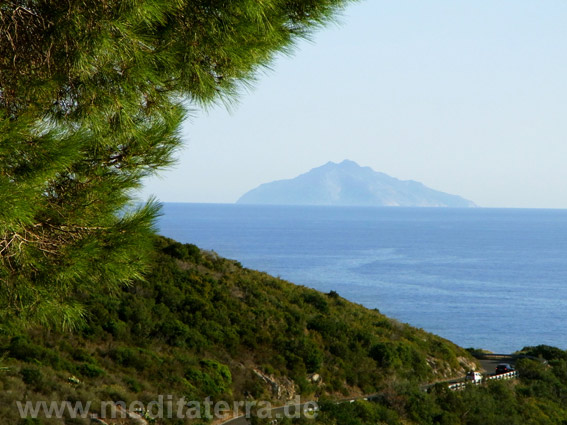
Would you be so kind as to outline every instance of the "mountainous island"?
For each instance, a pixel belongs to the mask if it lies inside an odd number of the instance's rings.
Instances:
[[[236,202],[242,204],[304,205],[366,206],[440,207],[452,207],[467,208],[476,206],[473,202],[456,195],[452,195],[429,188],[421,183],[411,180],[400,180],[383,173],[375,171],[369,167],[362,167],[355,162],[348,160],[339,163],[329,162],[322,166],[313,169],[292,179],[280,180],[263,184],[241,196]]]

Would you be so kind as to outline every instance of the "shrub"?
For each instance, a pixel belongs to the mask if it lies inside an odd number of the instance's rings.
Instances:
[[[37,368],[31,367],[27,367],[20,370],[20,374],[24,383],[36,389],[40,389],[43,384],[43,380],[44,380],[42,372]]]
[[[187,260],[191,259],[197,263],[198,263],[201,257],[201,253],[200,249],[196,246],[192,244],[183,244],[170,240],[169,239],[170,244],[162,248],[162,252],[170,256],[180,260]]]
[[[95,378],[103,375],[105,371],[96,365],[89,363],[83,363],[78,367],[78,371],[82,376],[91,378]]]
[[[225,365],[213,360],[204,360],[200,362],[200,369],[193,367],[190,368],[186,371],[185,376],[193,386],[201,390],[205,395],[214,396],[223,394],[227,394],[231,392],[232,376],[229,368]]]
[[[390,366],[394,361],[397,357],[392,343],[377,343],[372,346],[369,352],[369,356],[377,362],[380,367],[385,368]]]
[[[128,347],[122,347],[111,350],[108,355],[121,366],[134,368],[139,371],[151,368],[153,366],[158,366],[160,362],[159,358],[157,358],[139,349]]]
[[[537,346],[531,346],[525,347],[521,350],[520,354],[536,357],[542,358],[546,360],[567,360],[567,351],[562,350],[558,348],[546,345],[539,345]]]
[[[316,308],[319,312],[324,313],[328,313],[329,309],[327,300],[323,296],[323,295],[317,292],[311,291],[310,292],[303,294],[303,298],[304,302],[310,304]]]
[[[189,327],[185,324],[179,320],[176,319],[172,320],[167,320],[162,323],[160,327],[161,334],[162,334],[168,344],[173,346],[182,347],[186,346],[186,340],[190,337],[191,333]]]
[[[37,345],[30,341],[26,337],[20,336],[15,336],[11,341],[9,347],[9,352],[11,356],[19,360],[30,362],[34,361],[41,360],[46,357],[46,349],[42,347]]]
[[[129,390],[135,393],[138,393],[142,391],[142,386],[136,379],[132,378],[127,378],[125,381],[126,384]]]

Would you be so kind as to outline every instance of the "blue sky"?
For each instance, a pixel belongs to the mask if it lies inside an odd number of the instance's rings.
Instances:
[[[268,72],[261,73],[253,89],[245,92],[229,112],[222,106],[205,111],[195,110],[182,129],[186,147],[178,153],[178,165],[147,181],[141,197],[152,195],[165,202],[233,202],[243,193],[264,182],[292,177],[327,162],[349,159],[401,179],[413,179],[439,190],[460,195],[486,207],[567,208],[567,23],[567,2],[558,0],[528,1],[368,0],[349,6],[337,24],[318,31],[311,42],[301,42],[292,57],[279,57]]]

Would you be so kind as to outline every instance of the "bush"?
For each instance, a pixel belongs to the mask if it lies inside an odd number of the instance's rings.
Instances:
[[[161,363],[158,357],[145,352],[143,350],[129,347],[122,347],[111,350],[108,355],[120,365],[136,369],[138,371],[142,371],[153,367],[157,367]]]
[[[26,337],[20,336],[15,336],[11,341],[9,347],[9,352],[10,356],[19,360],[30,362],[41,360],[46,357],[46,349],[42,347],[37,345],[30,341]]]
[[[329,313],[329,308],[327,300],[325,299],[323,295],[317,292],[311,291],[310,292],[303,294],[303,298],[304,302],[310,304],[316,308],[319,312],[324,313]]]
[[[127,385],[129,390],[135,393],[138,393],[142,391],[142,386],[136,379],[132,378],[127,378],[125,381],[126,385]]]
[[[83,363],[85,364],[81,364],[78,368],[78,371],[82,376],[90,378],[95,378],[103,375],[104,374],[104,370],[97,366],[93,364],[89,363]]]
[[[369,352],[369,356],[377,362],[380,367],[385,368],[389,367],[394,362],[397,357],[395,353],[395,349],[392,343],[377,343],[372,346]]]
[[[336,291],[332,290],[327,294],[328,297],[333,299],[337,299],[339,298],[339,294]]]
[[[162,249],[162,252],[170,256],[183,261],[190,259],[198,263],[201,257],[201,253],[200,249],[196,246],[192,244],[183,244],[170,240],[169,241],[170,243]]]
[[[529,356],[542,358],[549,361],[552,360],[567,360],[567,351],[562,350],[558,348],[546,345],[540,345],[536,346],[531,346],[525,347],[521,350],[520,354]]]
[[[232,376],[229,368],[225,365],[213,360],[204,360],[200,362],[200,368],[192,367],[186,371],[185,376],[194,387],[201,390],[204,395],[213,396],[217,396],[223,394],[228,394],[231,392]]]
[[[8,349],[9,355],[14,358],[25,362],[48,365],[55,369],[60,370],[64,369],[69,371],[73,370],[73,365],[61,357],[59,352],[39,345],[31,341],[27,337],[21,336],[16,336],[11,339]]]
[[[170,345],[180,347],[184,347],[188,338],[190,337],[191,333],[190,328],[185,324],[179,320],[176,319],[172,320],[167,320],[162,323],[160,327],[161,334],[162,334],[166,342]]]
[[[40,389],[43,384],[43,374],[39,369],[31,367],[27,367],[20,370],[20,374],[24,383],[36,389]]]
[[[522,379],[533,380],[544,380],[551,375],[547,366],[536,360],[524,358],[525,359],[519,359],[516,363],[516,368],[519,374]]]

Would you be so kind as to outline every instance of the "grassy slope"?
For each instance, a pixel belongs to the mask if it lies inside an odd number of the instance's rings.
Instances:
[[[88,305],[90,314],[85,328],[73,334],[63,334],[43,329],[32,329],[18,335],[5,328],[0,338],[0,365],[9,369],[0,372],[0,423],[11,424],[21,423],[14,405],[15,400],[141,400],[147,402],[156,398],[158,394],[170,394],[198,399],[208,396],[226,400],[250,398],[285,399],[294,390],[307,397],[326,394],[334,397],[388,390],[394,385],[411,385],[463,374],[471,359],[468,353],[446,340],[390,319],[379,313],[348,302],[334,293],[325,294],[254,271],[243,268],[237,263],[164,238],[158,238],[152,267],[147,279],[113,296],[104,293],[84,294],[79,297]],[[279,395],[257,375],[254,368],[285,388]],[[322,380],[316,384],[308,379],[313,372],[319,374]],[[68,382],[71,375],[79,378],[80,384]],[[36,423],[63,423],[54,419]]]

